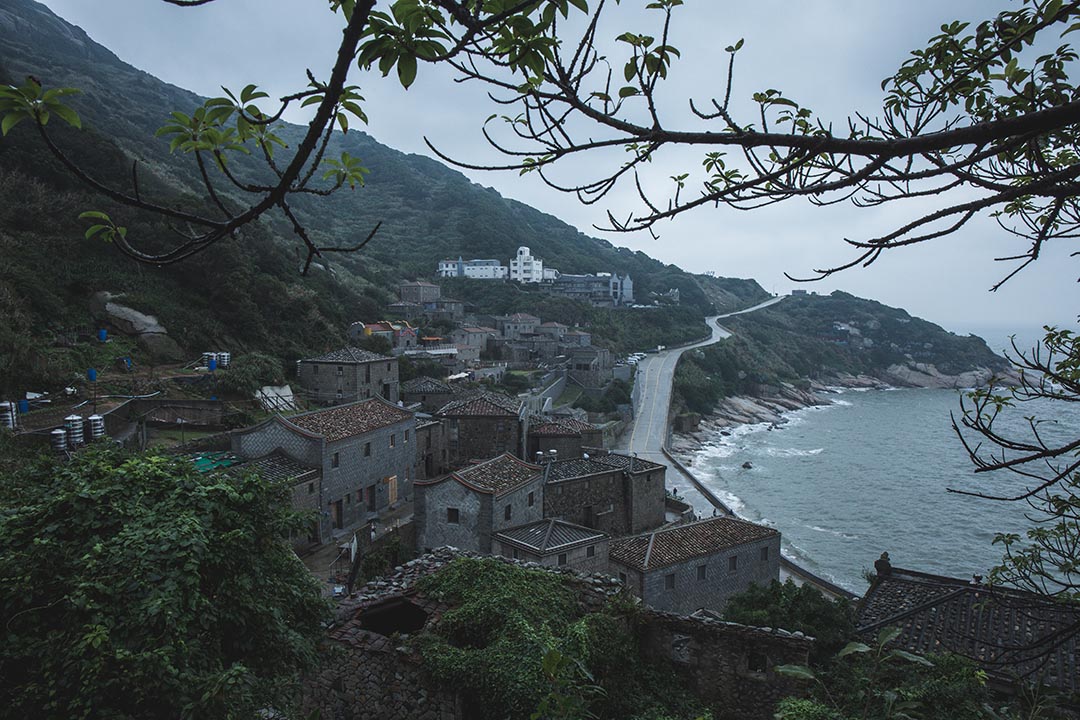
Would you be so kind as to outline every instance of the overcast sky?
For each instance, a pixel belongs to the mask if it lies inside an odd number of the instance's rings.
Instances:
[[[733,3],[720,0],[689,0],[677,13],[672,43],[683,52],[663,96],[664,109],[674,121],[685,117],[688,96],[700,101],[722,94],[727,45],[746,38],[737,63],[733,96],[744,101],[755,91],[777,87],[840,127],[853,110],[877,115],[881,105],[880,83],[948,20],[977,18],[1006,5],[1002,0],[910,0],[906,2],[772,1]],[[339,42],[341,18],[330,13],[324,0],[219,0],[203,8],[182,9],[151,0],[44,0],[45,4],[130,63],[166,81],[205,95],[220,94],[219,85],[237,88],[254,81],[276,97],[303,88],[305,67],[325,77]],[[786,292],[795,286],[782,274],[808,275],[811,269],[849,258],[841,238],[863,239],[893,229],[914,211],[909,207],[865,209],[846,205],[819,209],[799,200],[753,212],[705,208],[658,227],[661,237],[604,234],[591,227],[604,222],[607,209],[625,217],[633,208],[628,187],[595,206],[580,206],[574,198],[546,188],[539,179],[510,172],[466,172],[476,182],[555,215],[585,231],[695,272],[711,270],[722,276],[752,277],[769,291]],[[991,258],[1023,250],[987,220],[971,224],[964,232],[923,246],[889,252],[871,268],[853,270],[807,287],[823,294],[837,288],[904,308],[958,333],[1027,330],[1045,323],[1075,325],[1080,289],[1076,282],[1080,266],[1062,243],[996,293],[987,290],[1010,269]],[[407,93],[393,79],[354,71],[350,81],[361,86],[371,124],[365,129],[380,141],[399,150],[430,155],[422,140],[426,137],[450,155],[471,162],[502,162],[485,144],[479,128],[488,115],[502,110],[488,102],[479,86],[455,84],[447,72],[427,66]],[[656,12],[642,10],[647,0],[622,0],[607,36],[623,30],[651,32]],[[697,167],[700,157],[686,154],[656,168],[659,178]],[[565,169],[562,179],[581,177],[597,159]]]

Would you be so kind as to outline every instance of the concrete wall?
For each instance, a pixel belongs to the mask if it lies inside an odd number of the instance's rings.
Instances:
[[[347,403],[372,397],[379,396],[391,402],[397,402],[399,398],[398,362],[396,358],[360,363],[315,362],[310,360],[303,360],[298,363],[298,382],[314,402],[331,405]]]
[[[688,615],[701,607],[721,612],[731,595],[744,591],[753,583],[764,585],[779,578],[780,538],[774,537],[720,551],[708,556],[696,558],[680,564],[648,571],[643,574],[631,568],[611,561],[612,574],[625,573],[628,585],[649,606],[659,610]],[[730,570],[731,557],[737,557],[737,570]],[[674,576],[674,588],[668,587],[668,576]],[[705,567],[705,579],[700,578],[699,569]],[[769,558],[762,560],[762,550],[766,550]]]

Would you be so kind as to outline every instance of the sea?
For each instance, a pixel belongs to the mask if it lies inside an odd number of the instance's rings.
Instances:
[[[948,492],[952,489],[1013,496],[1023,489],[1022,478],[1004,472],[974,474],[974,466],[950,425],[950,414],[960,415],[960,391],[930,389],[838,390],[823,396],[830,404],[791,412],[781,425],[762,424],[741,426],[709,438],[691,453],[693,473],[739,516],[780,529],[783,554],[809,570],[860,595],[868,587],[864,576],[882,552],[889,552],[893,566],[961,578],[985,574],[1002,559],[1002,547],[993,543],[997,533],[1025,532],[1031,510],[1025,503],[989,500]],[[1039,429],[1049,437],[1076,437],[1080,430],[1080,407],[1041,399],[1001,417],[1001,432],[1030,433],[1025,417],[1035,415],[1047,421]],[[709,506],[689,489],[686,494],[700,514]]]

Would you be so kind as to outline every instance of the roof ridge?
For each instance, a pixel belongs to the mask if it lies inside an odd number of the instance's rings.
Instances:
[[[649,534],[649,541],[643,561],[643,569],[648,570],[654,543],[656,536],[658,533],[655,531]]]
[[[545,550],[547,550],[550,542],[550,538],[554,528],[555,518],[548,518],[548,523],[541,547]]]

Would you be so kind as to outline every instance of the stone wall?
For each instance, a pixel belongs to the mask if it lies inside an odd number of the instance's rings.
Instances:
[[[261,424],[232,434],[232,451],[243,458],[252,459],[264,456],[280,448],[289,456],[305,467],[322,468],[323,439],[299,434],[285,427],[277,419],[271,419]]]
[[[417,471],[416,479],[423,480],[433,478],[448,472],[450,460],[449,458],[448,429],[446,421],[419,422],[416,429],[417,441],[416,445],[417,459],[416,465]]]
[[[514,545],[497,541],[494,543],[493,552],[503,557],[528,562],[533,562],[546,567],[561,567],[568,568],[577,572],[609,575],[609,540],[605,538],[594,543],[571,548],[561,553],[555,552],[543,555],[521,549]],[[566,562],[560,565],[558,556],[566,554]],[[592,555],[589,554],[591,548]]]
[[[657,610],[688,614],[700,608],[722,611],[729,597],[747,589],[751,584],[766,585],[779,577],[780,539],[778,535],[732,548],[720,550],[711,555],[695,558],[682,563],[641,573],[636,570],[613,561],[611,565],[614,572],[626,573],[628,585],[649,605]],[[736,567],[732,571],[731,562],[735,557]],[[704,578],[700,577],[704,567]]]
[[[417,527],[417,548],[420,552],[443,546],[449,546],[473,552],[489,553],[491,548],[492,496],[471,490],[455,480],[447,479],[437,484],[416,486],[415,516]],[[458,509],[458,523],[448,522],[448,508]]]
[[[492,553],[490,535],[508,528],[537,521],[543,519],[543,476],[538,474],[533,481],[524,484],[510,492],[493,498],[492,511],[492,523],[485,552]],[[506,507],[511,507],[510,518],[506,517]],[[533,503],[528,502],[531,494]]]
[[[522,449],[521,444],[520,423],[516,418],[506,417],[463,417],[450,419],[450,448],[451,462],[459,467],[471,460],[486,460],[507,452],[520,457]]]
[[[343,515],[339,524],[343,527],[366,521],[413,497],[413,480],[416,476],[415,417],[410,417],[404,421],[361,435],[356,435],[326,445],[323,469],[323,509],[333,513],[331,506],[338,501],[342,501]],[[396,501],[391,503],[391,483],[396,483]],[[337,467],[334,467],[334,454],[337,454]]]
[[[391,402],[398,402],[398,362],[396,358],[359,363],[318,362],[303,360],[298,363],[298,382],[314,402],[330,405],[342,404],[379,396]]]
[[[664,497],[664,469],[632,474],[618,470],[548,483],[544,491],[545,516],[597,529],[616,537],[644,532],[661,526],[665,519]]]
[[[801,694],[802,689],[794,680],[775,672],[775,666],[787,664],[806,665],[812,640],[799,633],[749,627],[725,622],[701,613],[688,617],[656,612],[646,612],[640,631],[642,655],[650,660],[669,660],[681,677],[685,678],[701,700],[712,706],[720,717],[768,720],[772,718],[775,704],[782,697]]]

